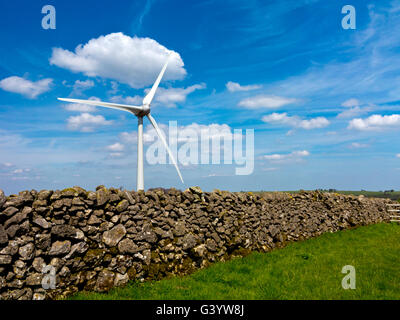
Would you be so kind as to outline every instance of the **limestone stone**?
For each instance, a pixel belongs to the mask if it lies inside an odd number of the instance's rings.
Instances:
[[[102,239],[102,240],[107,246],[112,247],[116,246],[122,238],[126,235],[126,230],[125,228],[121,223],[113,228],[109,231],[104,232]]]
[[[67,240],[63,241],[57,241],[52,244],[49,254],[51,256],[58,256],[62,255],[67,254],[70,252],[71,248],[71,242]]]

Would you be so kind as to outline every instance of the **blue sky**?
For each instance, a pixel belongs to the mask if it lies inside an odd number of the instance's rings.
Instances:
[[[80,108],[57,101],[57,97],[104,100],[136,104],[155,79],[163,63],[163,52],[168,49],[178,54],[169,67],[153,107],[152,114],[161,125],[167,125],[170,120],[177,121],[180,128],[215,126],[255,130],[255,161],[253,175],[235,176],[235,165],[194,165],[180,166],[186,185],[181,183],[172,165],[145,165],[145,187],[175,187],[181,189],[197,184],[207,191],[216,188],[235,191],[246,190],[283,190],[329,188],[360,190],[398,189],[400,177],[400,143],[398,137],[400,126],[400,39],[398,32],[400,25],[400,1],[328,1],[318,0],[268,1],[181,1],[167,0],[113,1],[111,5],[96,1],[28,1],[0,2],[0,34],[2,41],[0,53],[0,187],[8,194],[27,189],[53,189],[79,185],[91,190],[101,184],[132,189],[136,187],[136,119],[127,113],[99,108]],[[48,3],[56,7],[56,30],[45,30],[41,27],[42,7]],[[356,30],[342,28],[342,7],[349,4],[356,8]],[[145,121],[145,132],[150,134],[149,122]]]

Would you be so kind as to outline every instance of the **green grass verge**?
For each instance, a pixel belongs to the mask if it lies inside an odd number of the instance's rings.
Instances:
[[[291,244],[284,248],[267,253],[254,253],[244,258],[238,258],[225,262],[217,263],[186,277],[175,277],[155,282],[132,282],[123,288],[116,288],[105,294],[82,292],[69,298],[78,300],[95,299],[111,300],[116,299],[158,299],[162,300],[209,299],[322,299],[400,299],[400,226],[396,224],[378,224],[334,233],[328,233],[316,238]],[[353,265],[356,269],[356,289],[343,290],[341,284],[344,275],[341,271],[344,265]]]

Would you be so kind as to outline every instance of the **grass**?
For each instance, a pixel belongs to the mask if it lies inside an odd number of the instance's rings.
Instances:
[[[244,258],[238,258],[225,262],[215,264],[186,277],[175,277],[155,282],[132,282],[123,288],[116,288],[105,294],[86,292],[81,292],[69,299],[82,300],[90,299],[97,300],[131,299],[178,300],[191,299],[195,300],[244,299],[394,299],[400,299],[400,225],[392,223],[372,225],[355,229],[325,234],[317,238],[291,244],[284,248],[267,253],[254,253]],[[344,275],[341,271],[344,265],[353,265],[356,270],[356,289],[343,290],[341,284]]]

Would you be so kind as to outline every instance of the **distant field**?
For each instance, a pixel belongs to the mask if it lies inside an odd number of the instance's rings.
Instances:
[[[377,224],[356,229],[324,234],[317,238],[291,244],[284,248],[267,253],[254,253],[244,258],[239,258],[226,262],[217,263],[206,269],[201,270],[189,276],[172,278],[154,282],[132,282],[124,288],[116,288],[105,294],[81,292],[69,299],[84,300],[88,299],[103,300],[124,299],[145,300],[149,299],[172,300],[242,299],[246,300],[257,299],[388,299],[400,299],[399,281],[400,277],[400,224]],[[344,265],[353,265],[356,270],[356,289],[343,289],[341,284],[344,276],[341,272]]]
[[[395,201],[399,201],[400,199],[400,191],[364,191],[366,190],[358,191],[343,191],[332,189],[328,190],[320,190],[318,191],[337,193],[347,195],[357,195],[355,196],[363,195],[366,197],[387,198]],[[296,191],[286,191],[284,192],[292,193],[296,193],[301,192],[298,190]],[[267,191],[260,191],[256,192],[253,193],[259,193],[269,192]]]

